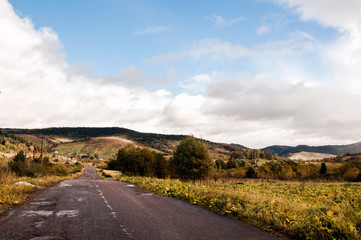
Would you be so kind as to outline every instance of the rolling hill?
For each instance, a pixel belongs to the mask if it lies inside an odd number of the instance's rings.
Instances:
[[[177,145],[187,135],[172,135],[152,133],[143,133],[124,128],[113,127],[101,128],[80,127],[72,128],[65,127],[61,128],[27,129],[0,129],[2,132],[12,134],[25,140],[31,142],[40,147],[42,140],[44,140],[44,149],[49,152],[57,151],[61,154],[72,154],[95,155],[109,157],[114,155],[118,149],[128,144],[133,144],[137,146],[151,149],[162,153],[167,156],[170,156]],[[347,145],[333,145],[317,146],[299,145],[295,147],[289,146],[273,145],[260,150],[276,153],[282,157],[298,158],[303,155],[308,159],[316,155],[315,159],[322,157],[320,156],[341,155],[347,153],[361,153],[361,142]],[[248,148],[239,144],[217,143],[205,140],[202,140],[206,143],[211,154],[219,156],[229,156],[231,152]]]
[[[61,154],[66,154],[70,153],[74,154],[95,155],[109,157],[114,155],[119,149],[127,144],[133,144],[137,146],[148,148],[162,153],[167,156],[170,156],[177,145],[187,135],[171,135],[151,133],[143,133],[124,128],[110,127],[112,128],[56,128],[34,129],[0,129],[2,131],[22,138],[32,142],[39,147],[44,139],[44,147],[48,152],[57,151]],[[229,156],[232,151],[239,151],[246,147],[240,145],[236,145],[221,143],[215,143],[210,141],[204,140],[211,154],[222,156]]]
[[[347,145],[333,145],[317,146],[299,145],[295,147],[289,146],[284,146],[276,145],[267,147],[262,149],[262,150],[266,151],[267,150],[272,152],[273,153],[277,153],[279,156],[288,157],[294,154],[295,153],[304,152],[315,153],[319,153],[335,155],[341,155],[347,153],[360,153],[361,151],[361,142],[356,143]]]

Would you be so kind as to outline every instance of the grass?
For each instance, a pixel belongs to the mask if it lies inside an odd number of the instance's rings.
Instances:
[[[61,154],[66,154],[70,153],[77,154],[82,154],[93,155],[96,153],[100,156],[112,156],[116,153],[118,148],[115,146],[110,145],[112,144],[102,144],[105,146],[99,145],[99,146],[95,144],[95,141],[91,142],[90,141],[86,142],[74,142],[66,143],[62,144],[55,148]]]
[[[117,176],[118,180],[132,183],[161,195],[178,198],[203,207],[219,214],[224,215],[243,221],[260,228],[285,235],[295,239],[361,239],[361,184],[340,183],[284,182],[280,181],[268,182],[248,182],[241,184],[219,183],[204,183],[182,182],[178,180],[169,180],[141,177]]]
[[[1,214],[18,205],[20,205],[25,202],[28,198],[30,193],[38,189],[41,189],[47,186],[69,179],[73,179],[81,175],[83,172],[77,172],[72,174],[68,176],[46,176],[33,178],[29,177],[18,177],[7,169],[0,166],[0,214]],[[30,186],[18,185],[14,183],[19,181],[23,181],[28,182],[35,185],[34,187]],[[75,167],[74,170],[78,170]]]

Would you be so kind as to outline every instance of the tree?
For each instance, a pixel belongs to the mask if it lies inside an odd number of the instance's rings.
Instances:
[[[164,178],[168,176],[168,163],[162,154],[154,152],[148,149],[132,146],[134,145],[128,145],[118,150],[116,159],[112,160],[108,162],[108,169],[119,170],[130,175]]]
[[[320,174],[323,175],[327,173],[327,168],[325,163],[322,163],[321,166],[320,170]]]
[[[217,168],[218,169],[226,169],[227,167],[227,165],[223,159],[218,159],[218,161],[217,159],[215,163]]]
[[[155,153],[155,165],[156,163],[155,170],[155,176],[158,178],[166,178],[168,175],[168,162],[164,157],[163,155],[159,153]]]
[[[256,177],[256,173],[253,167],[249,167],[247,170],[246,175],[247,178],[255,178]]]
[[[22,150],[18,152],[8,164],[9,168],[18,175],[20,176],[23,175],[27,168],[26,155],[25,155],[23,150]]]
[[[21,163],[25,162],[26,158],[26,157],[23,150],[20,151],[14,156],[13,161],[16,162],[23,162]]]
[[[273,160],[273,154],[269,151],[265,151],[265,158],[268,160]]]
[[[176,176],[177,176],[183,179],[190,179],[194,180],[207,178],[211,170],[211,162],[208,151],[204,143],[197,141],[195,137],[189,136],[182,140],[177,147],[170,161],[170,165]]]
[[[233,159],[229,159],[226,165],[227,169],[236,168],[240,167],[239,166],[238,162],[236,161],[238,160]]]

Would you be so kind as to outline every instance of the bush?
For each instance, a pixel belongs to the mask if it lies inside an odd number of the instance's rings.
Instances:
[[[47,170],[42,164],[35,162],[31,162],[28,166],[23,173],[23,176],[34,177],[40,176],[44,176],[47,175]]]
[[[246,173],[246,177],[249,178],[255,178],[256,177],[256,173],[253,167],[249,167]]]
[[[42,165],[46,167],[51,167],[52,166],[52,162],[51,164],[49,157],[44,157],[42,161]]]
[[[170,165],[176,177],[179,177],[183,179],[193,179],[191,180],[199,179],[203,179],[208,177],[210,173],[211,169],[211,161],[206,146],[201,142],[196,140],[196,138],[192,136],[188,136],[183,140],[180,143],[177,147],[170,162]]]
[[[29,162],[26,157],[23,151],[19,151],[14,157],[8,164],[9,169],[14,173],[19,176],[37,177],[40,176],[50,175],[65,176],[69,174],[69,170],[63,165],[57,164],[55,165],[51,163],[49,157],[44,157],[41,163],[38,161],[33,161]],[[82,168],[80,165],[80,169]]]
[[[24,163],[26,161],[26,157],[23,150],[20,151],[14,156],[13,161],[16,162],[20,162]]]
[[[320,173],[321,175],[324,174],[328,173],[327,172],[327,168],[325,163],[323,163],[321,164]]]
[[[354,167],[349,169],[348,169],[343,176],[343,179],[346,181],[353,181],[357,179],[359,174],[360,174],[360,170],[358,168]]]
[[[117,158],[108,162],[108,169],[121,171],[127,174],[139,176],[145,176],[163,178],[168,176],[168,163],[162,155],[154,152],[148,149],[144,149],[130,145],[118,150]]]

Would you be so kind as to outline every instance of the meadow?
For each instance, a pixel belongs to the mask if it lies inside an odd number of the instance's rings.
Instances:
[[[255,180],[244,179],[236,184],[229,182],[218,183],[213,181],[193,182],[184,182],[173,179],[161,179],[146,177],[132,177],[117,175],[116,180],[132,183],[161,195],[177,198],[210,210],[216,213],[234,218],[265,230],[287,236],[294,239],[361,239],[361,185],[357,183],[298,182]]]

